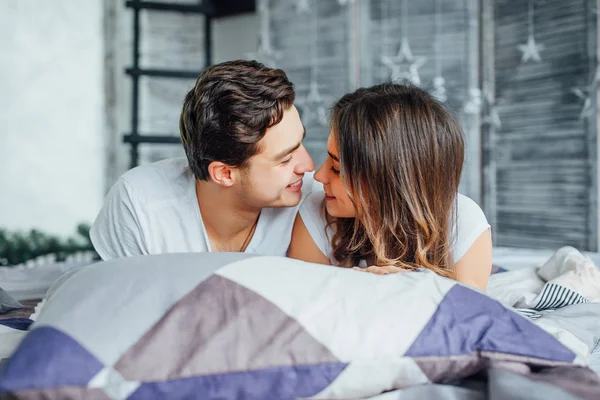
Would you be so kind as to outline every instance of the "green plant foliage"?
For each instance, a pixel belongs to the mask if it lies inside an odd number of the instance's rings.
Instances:
[[[0,228],[0,265],[14,265],[26,262],[40,256],[51,254],[56,254],[56,261],[64,261],[68,256],[79,252],[88,251],[94,251],[89,235],[90,225],[83,223],[77,226],[76,233],[73,237],[63,238],[34,229],[28,232],[10,232],[6,229]]]

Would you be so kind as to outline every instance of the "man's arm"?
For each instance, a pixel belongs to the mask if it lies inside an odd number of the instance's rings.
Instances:
[[[327,257],[323,254],[314,241],[307,229],[299,213],[297,215],[294,224],[291,241],[288,251],[288,257],[289,257],[308,262],[330,265],[330,262]]]

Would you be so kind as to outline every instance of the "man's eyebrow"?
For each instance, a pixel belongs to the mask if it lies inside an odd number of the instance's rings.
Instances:
[[[329,157],[330,157],[335,161],[339,162],[339,158],[331,153],[331,152],[328,151],[328,153]]]
[[[299,143],[278,153],[273,159],[274,161],[278,161],[282,159],[296,150],[302,145],[302,142],[299,142]],[[301,139],[304,139],[306,135],[306,129],[304,129],[303,138]]]

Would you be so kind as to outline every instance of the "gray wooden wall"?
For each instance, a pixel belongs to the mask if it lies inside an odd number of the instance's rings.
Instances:
[[[349,47],[349,39],[351,32],[348,16],[348,7],[339,4],[337,0],[325,1],[308,0],[308,9],[300,9],[295,1],[269,0],[270,35],[273,47],[278,54],[275,66],[284,70],[296,87],[297,105],[307,131],[305,146],[311,154],[316,164],[320,165],[326,158],[326,143],[329,132],[327,121],[316,117],[317,106],[308,99],[312,78],[311,74],[315,73],[314,80],[318,85],[318,91],[323,97],[323,106],[327,111],[339,97],[352,89],[349,62],[351,58]],[[316,59],[312,57],[315,50]]]
[[[431,90],[433,78],[439,74],[446,80],[447,104],[457,114],[464,126],[467,140],[467,158],[460,190],[479,202],[481,191],[481,152],[479,114],[464,113],[465,106],[469,101],[470,89],[479,87],[478,56],[478,3],[468,0],[434,0],[406,1],[406,20],[403,16],[403,3],[397,0],[377,0],[346,2],[335,0],[306,0],[307,8],[301,8],[298,1],[270,0],[267,13],[271,41],[279,56],[275,65],[285,70],[297,87],[300,112],[304,111],[302,100],[307,96],[311,79],[311,67],[316,67],[312,56],[313,44],[317,39],[317,76],[320,92],[325,98],[325,105],[328,109],[341,95],[360,86],[366,86],[390,80],[392,70],[381,61],[383,56],[393,57],[397,55],[403,30],[403,21],[407,21],[408,36],[414,57],[426,57],[419,73],[422,85]],[[306,145],[318,165],[324,161],[328,127],[302,115],[308,131]],[[411,65],[407,62],[400,67],[407,71]],[[432,24],[436,11],[438,24]]]
[[[517,46],[526,42],[528,34],[527,21],[528,1],[487,1],[484,25],[487,30],[482,48],[482,59],[485,65],[485,80],[495,93],[495,104],[501,123],[500,127],[487,126],[484,130],[487,151],[484,163],[485,172],[484,186],[485,210],[492,222],[496,244],[506,246],[554,248],[565,245],[591,250],[597,250],[598,215],[597,210],[597,175],[595,86],[593,82],[596,64],[596,16],[593,11],[595,1],[583,0],[552,0],[534,1],[535,40],[544,46],[538,62],[524,62]],[[589,104],[576,94],[590,95]]]
[[[269,30],[269,43],[276,52],[275,66],[284,69],[296,86],[298,103],[307,131],[306,145],[318,165],[325,159],[328,124],[313,118],[316,106],[308,101],[311,78],[316,76],[323,107],[328,108],[343,94],[360,86],[371,85],[390,79],[390,69],[381,62],[382,55],[396,56],[404,31],[409,39],[413,55],[427,58],[418,70],[422,86],[433,90],[433,78],[439,73],[446,81],[447,104],[458,116],[464,127],[467,145],[466,161],[460,190],[482,206],[492,226],[495,245],[506,246],[555,248],[566,244],[589,250],[598,249],[597,172],[597,86],[594,80],[597,62],[597,25],[596,0],[534,0],[535,39],[545,47],[540,53],[541,60],[523,62],[518,46],[526,42],[528,34],[528,0],[407,0],[405,9],[401,0],[305,0],[308,9],[298,11],[299,0],[266,0],[266,13],[258,6],[259,17]],[[143,65],[184,67],[202,65],[202,18],[179,15],[162,16],[144,19]],[[142,111],[140,125],[145,132],[177,135],[177,119],[183,95],[190,82],[154,79],[142,82]],[[142,151],[142,161],[147,162],[181,153],[177,146],[147,146]],[[127,63],[130,41],[117,38],[115,44],[119,58]],[[120,124],[128,118],[120,114]],[[316,48],[316,62],[311,55]],[[313,47],[316,32],[317,46]]]
[[[480,114],[469,111],[474,100],[470,93],[479,88],[479,6],[478,2],[469,0],[423,0],[415,1],[405,0],[404,6],[401,0],[370,0],[368,39],[359,56],[370,60],[370,64],[363,66],[361,85],[368,85],[391,80],[391,69],[382,62],[382,56],[392,57],[398,55],[403,35],[408,39],[414,58],[423,57],[422,66],[418,69],[421,86],[435,93],[434,79],[439,76],[445,79],[446,106],[456,114],[464,127],[466,143],[465,162],[460,191],[477,201],[481,202],[481,169]],[[410,62],[403,62],[401,68],[404,72],[409,68]]]
[[[383,54],[392,57],[397,54],[403,33],[408,37],[413,55],[427,58],[418,71],[422,86],[433,91],[433,78],[439,74],[446,80],[447,104],[459,117],[464,127],[467,145],[466,160],[460,191],[471,197],[482,206],[492,225],[495,245],[504,246],[555,248],[564,245],[572,245],[582,249],[596,250],[598,240],[596,122],[596,87],[593,81],[596,67],[596,25],[595,0],[534,0],[535,39],[545,46],[541,53],[541,60],[523,62],[518,46],[527,42],[529,1],[525,0],[407,0],[404,7],[401,0],[357,0],[352,3],[333,0],[308,1],[311,7],[316,7],[319,20],[319,80],[323,94],[333,101],[346,91],[391,79],[390,70],[381,60]],[[282,54],[278,65],[288,71],[300,94],[306,93],[310,79],[311,13],[297,13],[295,0],[269,2],[269,19],[274,47]],[[327,127],[308,124],[308,146],[317,163],[323,160]]]

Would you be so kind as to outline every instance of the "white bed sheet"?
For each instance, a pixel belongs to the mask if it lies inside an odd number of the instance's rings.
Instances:
[[[495,274],[491,277],[487,288],[486,293],[505,304],[510,304],[512,300],[518,293],[537,292],[542,288],[544,283],[537,275],[532,267],[541,266],[551,257],[555,250],[542,249],[525,249],[517,248],[495,247],[493,250],[493,264],[512,272],[506,275],[502,273]],[[600,340],[594,348],[588,358],[591,368],[600,375]],[[600,267],[600,253],[594,252],[583,252],[595,263],[597,267]],[[600,322],[599,324],[599,336],[600,334]]]

